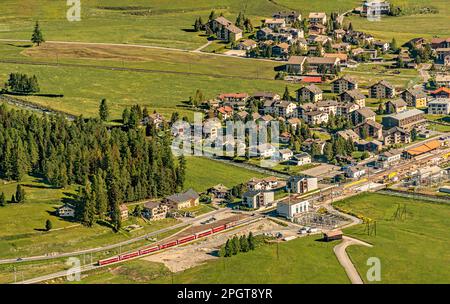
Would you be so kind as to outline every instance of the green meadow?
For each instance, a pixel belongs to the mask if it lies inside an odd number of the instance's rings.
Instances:
[[[391,196],[374,193],[367,193],[335,203],[335,205],[357,214],[363,215],[376,221],[376,234],[368,235],[365,225],[359,225],[343,230],[346,234],[373,244],[372,248],[360,246],[351,246],[347,250],[352,260],[355,264],[363,280],[367,283],[450,283],[450,246],[447,241],[450,236],[448,228],[450,224],[450,205],[434,203]],[[366,264],[369,257],[376,257],[380,259],[381,265],[381,282],[368,282],[366,275],[369,268]],[[397,210],[403,212],[403,216],[395,216]]]

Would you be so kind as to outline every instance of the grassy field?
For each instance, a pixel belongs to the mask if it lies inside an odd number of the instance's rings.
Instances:
[[[356,265],[362,278],[368,283],[365,274],[369,268],[366,264],[368,257],[379,257],[381,264],[381,283],[450,283],[450,248],[448,241],[450,234],[448,228],[450,224],[450,205],[429,203],[422,201],[371,193],[372,194],[364,194],[336,203],[336,205],[371,218],[377,221],[377,235],[368,236],[364,224],[346,229],[345,233],[373,244],[373,249],[360,246],[353,246],[348,248],[349,255]],[[394,220],[394,215],[399,207],[406,207],[406,218]]]
[[[300,283],[348,283],[347,276],[335,257],[332,249],[337,242],[326,243],[316,241],[317,235],[279,244],[279,257],[277,258],[277,249],[275,244],[258,247],[255,251],[244,253],[228,258],[222,258],[208,262],[204,265],[195,267],[173,275],[161,264],[154,263],[141,260],[123,264],[113,269],[104,270],[99,273],[95,273],[82,279],[82,283],[160,283],[169,284],[173,282],[177,284],[198,283],[206,283],[221,284],[225,283],[242,284],[250,284],[285,283],[289,284]]]
[[[431,38],[434,36],[450,36],[450,7],[447,0],[392,0],[391,3],[398,5],[404,8],[419,7],[434,7],[439,10],[439,14],[419,14],[396,17],[384,17],[378,22],[372,22],[358,16],[349,17],[348,21],[352,22],[354,29],[364,31],[372,34],[377,38],[387,41],[391,41],[394,36],[399,44],[401,44],[413,38],[420,37]]]
[[[188,157],[186,176],[187,181],[186,182],[185,188],[192,188],[198,191],[204,191],[209,188],[220,183],[228,187],[231,187],[237,184],[245,182],[254,177],[264,177],[265,175],[257,172],[220,162],[201,157]]]

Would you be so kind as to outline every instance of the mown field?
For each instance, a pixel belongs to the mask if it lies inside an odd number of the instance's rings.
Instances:
[[[317,236],[311,236],[280,244],[277,258],[277,245],[263,245],[254,251],[239,254],[230,258],[219,258],[202,265],[177,273],[173,274],[162,264],[139,260],[124,264],[94,273],[82,279],[81,283],[87,284],[102,283],[136,283],[191,284],[201,283],[218,284],[252,284],[285,283],[289,284],[310,283],[349,283],[347,276],[335,257],[332,248],[338,243],[334,242],[328,243],[316,241]]]
[[[371,193],[360,195],[334,204],[351,211],[357,214],[361,214],[377,221],[376,228],[376,235],[368,236],[365,230],[365,224],[345,229],[345,233],[373,244],[373,248],[358,246],[352,246],[348,248],[349,255],[356,265],[361,276],[366,283],[450,283],[450,246],[447,241],[450,236],[448,228],[450,224],[450,205],[433,203]],[[381,282],[368,282],[366,275],[369,268],[366,264],[368,257],[378,257],[381,262]],[[394,215],[399,207],[402,211],[406,207],[405,217],[395,219]]]

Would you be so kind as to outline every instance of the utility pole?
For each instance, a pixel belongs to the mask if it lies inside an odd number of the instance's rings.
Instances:
[[[14,273],[14,281],[16,284],[17,280],[16,271],[16,267],[14,266],[13,265]]]

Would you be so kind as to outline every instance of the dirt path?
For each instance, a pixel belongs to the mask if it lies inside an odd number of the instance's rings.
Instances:
[[[350,237],[344,236],[342,242],[333,248],[335,254],[339,262],[342,266],[346,272],[352,284],[364,284],[364,283],[354,265],[350,259],[346,251],[346,247],[353,245],[361,245],[369,247],[372,247],[372,245],[356,239]]]
[[[213,41],[211,40],[210,39],[207,43],[194,50],[193,52],[197,52],[199,53],[205,48],[209,46]]]

